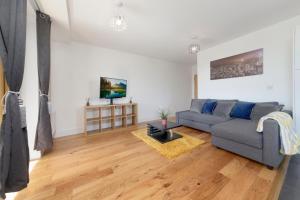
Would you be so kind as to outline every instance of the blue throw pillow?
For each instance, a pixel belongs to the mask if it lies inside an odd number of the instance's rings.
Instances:
[[[250,120],[250,116],[253,108],[255,105],[255,103],[247,102],[242,102],[240,101],[236,103],[231,112],[230,116],[234,118],[239,118],[246,119]]]
[[[211,100],[207,100],[204,104],[202,108],[202,113],[207,114],[212,114],[217,104],[217,101]]]

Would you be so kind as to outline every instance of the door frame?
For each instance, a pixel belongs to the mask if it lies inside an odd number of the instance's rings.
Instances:
[[[196,74],[194,74],[193,79],[194,79],[193,82],[194,91],[192,92],[194,92],[193,97],[194,95],[194,99],[198,99],[198,75]]]

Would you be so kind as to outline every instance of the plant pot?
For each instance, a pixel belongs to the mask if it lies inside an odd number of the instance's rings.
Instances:
[[[161,121],[163,126],[166,126],[167,124],[167,119],[162,119],[162,121]]]

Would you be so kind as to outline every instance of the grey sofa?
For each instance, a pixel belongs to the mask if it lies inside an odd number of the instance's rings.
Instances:
[[[176,118],[177,122],[185,126],[211,133],[212,135],[212,144],[219,148],[227,150],[245,157],[252,159],[265,165],[269,168],[277,168],[281,163],[284,157],[279,151],[280,149],[280,131],[278,123],[273,120],[266,120],[264,123],[264,132],[260,133],[256,132],[258,120],[263,116],[271,112],[281,110],[283,106],[278,104],[278,102],[272,102],[256,103],[251,112],[250,119],[232,118],[231,115],[232,110],[238,101],[236,100],[215,100],[217,104],[212,113],[206,114],[202,113],[202,107],[209,99],[193,99],[192,101],[190,110],[178,112],[176,114]]]

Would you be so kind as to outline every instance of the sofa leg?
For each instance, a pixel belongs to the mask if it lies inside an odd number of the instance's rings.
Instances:
[[[267,165],[266,166],[269,170],[273,170],[274,168],[274,167]]]

